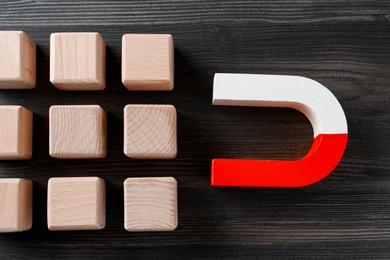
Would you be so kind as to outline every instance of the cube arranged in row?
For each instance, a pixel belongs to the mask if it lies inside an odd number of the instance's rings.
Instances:
[[[35,88],[36,82],[36,44],[26,33],[19,31],[0,31],[0,89],[30,89]]]
[[[99,105],[60,105],[51,107],[49,111],[49,153],[53,158],[68,159],[105,158],[107,153],[106,113]],[[127,105],[124,109],[124,154],[133,159],[174,159],[177,154],[177,126],[176,109],[171,105]],[[0,129],[0,160],[13,160],[30,159],[32,155],[32,135],[33,113],[21,106],[0,106],[0,121],[3,125]]]
[[[102,158],[106,157],[106,113],[99,105],[66,105],[64,106],[51,106],[49,112],[49,153],[52,157],[64,159],[83,158]]]
[[[51,178],[48,182],[47,211],[47,219],[48,229],[52,231],[75,230],[94,230],[103,229],[106,224],[106,198],[105,183],[103,179],[96,177],[66,177],[64,178]],[[173,231],[178,225],[177,190],[177,181],[171,177],[155,177],[153,178],[129,178],[124,181],[124,228],[130,232],[159,231]],[[32,181],[24,179],[0,179],[0,232],[18,232],[30,229],[32,225]]]
[[[31,228],[32,224],[32,181],[25,179],[9,178],[7,179],[0,179],[0,232],[17,232],[27,230]]]
[[[124,153],[129,157],[135,159],[172,159],[176,157],[177,153],[177,135],[176,131],[177,127],[176,110],[174,106],[170,105],[127,105],[124,109]]]
[[[98,32],[78,32],[66,33],[51,33],[50,40],[50,80],[54,86],[61,90],[104,90],[106,85],[106,48],[104,40]],[[173,39],[170,34],[125,34],[122,38],[122,82],[128,90],[153,90],[160,91],[174,89],[174,48]],[[36,46],[34,42],[26,33],[19,31],[0,31],[0,78],[0,89],[25,89],[34,88],[36,84]]]
[[[174,87],[174,48],[172,35],[167,34],[125,34],[122,38],[122,81],[128,90],[172,90]]]
[[[63,178],[50,178],[48,182],[47,220],[49,230],[95,230],[104,228],[106,223],[106,216],[105,212],[106,202],[105,183],[103,179],[96,177],[67,177]]]
[[[106,49],[104,39],[97,33],[53,33],[50,37],[50,82],[56,87],[61,90],[101,90],[105,89],[105,79]]]
[[[124,226],[126,230],[131,232],[150,231],[170,231],[175,230],[178,224],[177,207],[177,183],[175,179],[171,177],[163,177],[159,178],[129,178],[124,181],[124,201],[125,215]]]

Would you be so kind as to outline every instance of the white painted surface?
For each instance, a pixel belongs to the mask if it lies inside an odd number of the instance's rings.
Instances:
[[[325,87],[316,81],[308,78],[297,76],[268,75],[252,74],[240,74],[216,73],[214,78],[213,105],[238,106],[290,107],[299,110],[308,117],[313,127],[315,137],[320,134],[334,134],[347,133],[347,121],[343,109],[334,95]]]

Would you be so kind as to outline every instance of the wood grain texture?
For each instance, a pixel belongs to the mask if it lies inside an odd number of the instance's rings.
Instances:
[[[50,109],[49,152],[51,156],[55,158],[66,159],[105,158],[107,152],[106,143],[106,113],[99,105],[66,105],[64,106],[51,106]]]
[[[122,38],[122,82],[128,90],[152,90],[156,91],[163,90],[172,90],[174,87],[174,47],[172,35],[168,34],[125,34]]]
[[[32,224],[32,182],[31,180],[16,178],[2,178],[0,181],[0,232],[18,232],[27,230],[31,228]]]
[[[31,91],[0,91],[1,104],[20,104],[34,112],[34,145],[34,155],[30,161],[0,161],[0,177],[24,177],[34,180],[34,225],[28,232],[0,235],[1,258],[130,258],[213,258],[217,257],[291,259],[389,259],[390,229],[390,135],[389,101],[390,63],[390,2],[381,0],[331,1],[327,0],[267,1],[244,0],[240,1],[119,1],[86,1],[22,0],[0,2],[0,30],[25,30],[37,42],[37,87]],[[210,188],[211,158],[252,158],[289,160],[298,159],[307,153],[312,143],[313,130],[305,116],[291,109],[212,107],[212,81],[215,72],[255,73],[305,76],[318,81],[328,87],[339,100],[346,114],[350,136],[346,152],[339,166],[324,181],[302,189]],[[79,30],[100,32],[107,45],[107,87],[104,91],[82,92],[57,91],[49,81],[50,32],[71,32]],[[46,210],[47,180],[54,176],[99,176],[107,181],[107,224],[105,229],[98,231],[49,232],[47,228]],[[108,114],[108,152],[105,160],[55,160],[48,155],[49,107],[56,105],[99,104]],[[167,92],[128,91],[121,82],[121,36],[126,33],[172,33],[175,43],[175,89]],[[173,176],[178,182],[179,227],[173,232],[147,233],[128,233],[123,227],[123,181],[129,177],[152,177]],[[178,111],[178,157],[174,160],[131,160],[123,154],[123,108],[128,104],[173,104]]]
[[[105,90],[105,77],[106,49],[104,41],[99,33],[52,33],[50,37],[50,80],[54,86],[61,90]]]
[[[178,224],[177,188],[177,183],[175,179],[171,177],[160,177],[158,178],[127,178],[124,183],[124,219],[124,226],[127,231],[132,232],[157,231],[172,231],[177,228]]]
[[[0,160],[24,160],[32,158],[32,148],[33,120],[33,116],[32,112],[25,108],[21,106],[4,105],[0,106],[0,120],[1,124],[0,131]]]
[[[21,31],[0,31],[0,89],[31,89],[35,87],[36,83],[36,45],[33,39],[25,33]]]
[[[68,177],[66,178],[50,178],[48,182],[47,216],[48,229],[52,231],[75,230],[93,230],[102,229],[105,227],[106,219],[106,214],[105,183],[103,179],[96,177]]]
[[[176,157],[177,153],[177,127],[176,110],[174,106],[170,105],[126,105],[124,109],[124,151],[125,155],[133,159],[172,159]]]

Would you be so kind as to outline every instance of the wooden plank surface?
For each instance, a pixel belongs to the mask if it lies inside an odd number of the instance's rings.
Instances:
[[[265,256],[283,258],[390,258],[390,87],[390,2],[385,0],[327,1],[160,1],[36,1],[1,1],[0,6],[0,30],[25,30],[37,43],[37,87],[33,90],[0,91],[0,104],[24,105],[34,113],[34,148],[32,160],[23,162],[0,161],[0,177],[28,178],[34,181],[33,228],[28,232],[0,235],[1,257],[69,257],[112,258],[141,257],[156,258]],[[339,100],[346,113],[350,136],[344,159],[329,177],[315,185],[299,189],[210,188],[210,159],[221,157],[276,159],[298,159],[310,149],[313,134],[308,120],[298,112],[289,109],[263,108],[213,107],[211,103],[213,74],[217,72],[254,73],[298,75],[313,78],[328,87]],[[49,81],[49,37],[51,32],[93,31],[101,34],[107,46],[107,89],[100,92],[59,92]],[[46,223],[47,180],[54,176],[97,176],[106,180],[107,196],[107,220],[105,229],[97,231],[49,232]],[[48,155],[49,106],[62,104],[99,104],[107,113],[107,158],[102,160],[57,160]],[[128,92],[121,82],[121,36],[126,33],[169,33],[173,35],[175,46],[175,90],[168,92]],[[123,227],[123,181],[128,177],[158,177],[173,176],[178,182],[179,227],[173,232],[153,233],[128,233]],[[123,153],[123,107],[127,104],[172,104],[177,108],[178,132],[178,156],[175,160],[138,161],[127,158]]]

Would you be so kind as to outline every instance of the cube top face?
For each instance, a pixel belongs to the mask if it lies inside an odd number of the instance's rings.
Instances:
[[[124,151],[125,155],[133,159],[172,159],[176,157],[177,153],[177,130],[176,109],[171,105],[127,105],[124,109]]]
[[[99,33],[53,33],[50,37],[50,80],[54,86],[62,90],[101,90],[105,89],[105,60],[106,62],[105,44],[103,39]]]
[[[30,159],[32,155],[32,124],[33,116],[31,112],[21,106],[11,106],[5,105],[0,107],[0,120],[1,124],[0,131],[0,136],[1,140],[0,145],[0,160],[17,160]]]
[[[27,230],[31,228],[32,224],[32,183],[30,180],[13,178],[7,178],[3,179],[0,179],[0,232],[17,232]]]
[[[52,157],[64,159],[102,158],[106,157],[106,113],[99,105],[64,105],[62,106],[51,106],[49,113],[49,152]]]
[[[174,86],[174,48],[172,35],[168,34],[125,34],[122,38],[122,81],[128,90],[172,90]]]
[[[65,178],[50,178],[48,184],[48,201],[47,208],[48,226],[49,230],[95,230],[104,228],[106,220],[105,205],[105,183],[103,179],[96,177],[69,177]]]
[[[22,80],[22,54],[21,50],[22,44],[23,32],[17,31],[0,31],[0,54],[3,60],[0,64],[0,70],[1,80],[13,80],[17,79]]]
[[[36,46],[33,40],[25,33],[21,31],[0,31],[0,89],[30,89],[35,87],[36,81]]]
[[[175,179],[171,177],[162,177],[158,178],[129,178],[125,180],[124,185],[125,220],[124,226],[126,230],[132,232],[155,231],[170,231],[175,230],[178,224],[177,207],[177,183]]]

